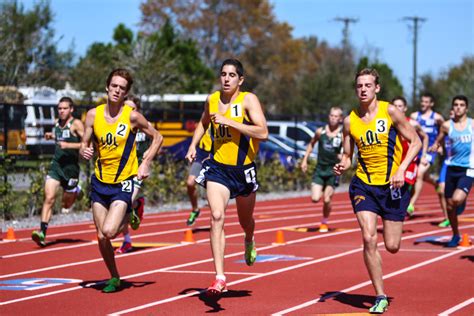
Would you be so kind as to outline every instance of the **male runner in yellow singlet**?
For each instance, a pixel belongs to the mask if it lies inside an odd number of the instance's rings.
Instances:
[[[254,161],[258,150],[259,140],[265,140],[268,136],[266,121],[260,102],[254,94],[239,91],[244,79],[244,72],[242,64],[237,59],[228,59],[223,62],[220,71],[220,77],[221,89],[208,96],[201,119],[195,131],[186,159],[193,161],[196,157],[196,147],[210,124],[211,138],[213,142],[210,159],[204,161],[200,174],[196,180],[198,184],[206,187],[208,200],[211,212],[211,229],[210,234],[211,246],[217,278],[207,290],[208,295],[218,295],[227,290],[224,272],[224,255],[225,245],[224,222],[225,212],[229,199],[236,198],[237,211],[240,224],[245,232],[245,260],[247,265],[253,265],[256,259],[256,250],[253,236],[255,224],[253,217],[253,213],[258,186],[256,167]]]
[[[84,135],[81,142],[80,154],[88,160],[94,156],[94,149],[91,145],[92,138],[97,151],[97,157],[95,163],[95,171],[91,178],[91,199],[93,215],[97,231],[99,248],[105,263],[111,275],[110,279],[102,291],[108,293],[117,291],[120,287],[120,277],[116,266],[113,248],[110,241],[122,230],[126,213],[131,209],[131,200],[134,189],[133,180],[135,176],[140,180],[147,178],[150,174],[150,165],[162,142],[162,135],[153,128],[141,114],[130,106],[123,103],[133,83],[132,75],[126,69],[115,69],[109,75],[106,82],[107,102],[87,112]],[[143,132],[153,140],[147,153],[139,167],[137,160],[135,138],[138,129]]]
[[[421,142],[414,128],[410,125],[401,111],[387,102],[377,100],[376,94],[380,91],[379,76],[375,69],[363,69],[356,74],[355,81],[355,88],[359,104],[344,121],[343,138],[343,146],[344,150],[341,162],[334,166],[335,175],[340,175],[350,168],[355,144],[358,148],[358,163],[356,175],[351,182],[349,190],[352,205],[361,229],[364,247],[363,253],[366,266],[377,296],[374,305],[368,310],[372,313],[382,313],[387,309],[388,301],[384,291],[382,265],[381,257],[377,247],[377,215],[382,216],[384,242],[386,250],[391,253],[395,253],[399,250],[402,232],[402,227],[410,197],[407,186],[404,182],[405,171],[410,163],[416,156],[421,148]],[[404,137],[410,144],[403,161],[400,136]]]

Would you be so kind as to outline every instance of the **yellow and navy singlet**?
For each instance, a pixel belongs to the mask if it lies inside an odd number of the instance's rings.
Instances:
[[[211,133],[211,128],[208,128],[205,132],[199,143],[198,147],[203,150],[207,152],[210,152],[212,147],[212,141],[210,133]]]
[[[247,165],[253,162],[256,156],[258,150],[259,144],[258,140],[243,134],[231,127],[223,125],[217,124],[211,121],[211,137],[212,141],[211,158],[215,161],[222,164],[233,166],[242,166]],[[245,96],[248,92],[240,92],[239,94],[231,104],[225,113],[222,113],[225,117],[240,123],[250,125],[252,124],[244,109],[243,102]],[[209,113],[217,113],[220,97],[220,90],[210,95],[209,100]]]
[[[350,112],[350,134],[357,145],[358,149],[358,163],[356,176],[364,182],[371,185],[384,185],[389,183],[390,178],[396,171],[401,163],[402,151],[402,146],[396,129],[388,112],[388,102],[382,101],[378,101],[378,111],[374,118],[368,123],[362,121],[357,113],[357,109]]]
[[[98,147],[98,156],[95,165],[95,175],[99,181],[109,184],[119,183],[137,174],[138,166],[135,141],[136,133],[131,130],[130,113],[134,109],[127,105],[123,106],[122,112],[115,123],[108,123],[105,118],[105,113],[106,104],[97,106],[93,127],[94,134]]]

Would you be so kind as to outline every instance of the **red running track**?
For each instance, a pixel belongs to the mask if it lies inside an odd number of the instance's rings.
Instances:
[[[255,212],[258,261],[253,267],[247,267],[243,261],[243,233],[239,225],[234,205],[230,207],[226,215],[226,255],[225,266],[229,290],[218,301],[209,299],[200,292],[210,284],[214,277],[209,240],[209,212],[205,209],[193,228],[195,244],[183,244],[187,211],[149,214],[138,231],[133,232],[134,252],[116,256],[124,286],[121,291],[111,294],[102,293],[103,282],[109,277],[95,241],[95,231],[91,222],[49,228],[46,248],[40,249],[29,238],[30,230],[16,231],[17,242],[0,242],[0,315],[62,315],[66,314],[99,315],[198,315],[216,312],[230,315],[313,314],[365,314],[374,300],[374,292],[363,263],[360,232],[347,193],[335,194],[329,233],[319,233],[317,229],[322,212],[320,204],[312,204],[309,197],[258,202]],[[389,315],[474,315],[474,247],[447,249],[441,243],[451,237],[450,228],[438,228],[437,223],[443,219],[435,192],[431,187],[426,187],[418,203],[415,217],[405,222],[401,251],[394,255],[385,252],[380,232],[379,244],[384,266],[385,289],[390,298]],[[474,194],[470,194],[466,210],[460,218],[460,231],[474,237]],[[273,245],[277,230],[283,230],[286,245]]]

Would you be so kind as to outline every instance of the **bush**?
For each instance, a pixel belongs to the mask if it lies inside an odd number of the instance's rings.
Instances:
[[[189,165],[185,160],[175,161],[171,155],[162,155],[159,161],[153,163],[150,177],[144,181],[143,192],[149,205],[159,206],[164,204],[188,201],[186,182]],[[26,171],[31,181],[27,191],[15,191],[10,183],[1,183],[0,190],[2,197],[1,204],[2,210],[6,210],[5,219],[13,219],[40,214],[44,197],[44,182],[47,174],[50,160],[32,162]],[[305,190],[310,188],[311,180],[316,163],[314,160],[309,160],[308,172],[306,174],[302,172],[299,166],[285,166],[276,158],[269,160],[256,160],[257,174],[260,187],[259,192],[263,193],[272,192],[297,191]],[[76,201],[74,207],[75,211],[87,211],[91,207],[88,196],[89,191],[90,175],[93,171],[92,163],[82,161],[81,166],[81,176],[80,183],[84,194],[84,198]],[[12,173],[19,173],[19,167],[11,163],[3,163],[0,169],[0,175]],[[57,193],[53,213],[60,213],[62,198],[62,188]],[[341,182],[348,182],[355,173],[352,169],[343,175]]]

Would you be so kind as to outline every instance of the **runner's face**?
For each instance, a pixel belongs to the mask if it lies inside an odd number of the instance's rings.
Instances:
[[[113,76],[108,87],[107,88],[108,96],[108,100],[113,103],[123,103],[124,100],[128,92],[127,89],[128,82],[125,78],[118,76]]]
[[[403,101],[399,99],[398,99],[394,101],[393,100],[393,105],[399,109],[402,113],[405,113],[407,110],[407,108]]]
[[[375,98],[380,89],[380,85],[375,83],[375,77],[371,75],[362,75],[357,78],[356,87],[356,93],[360,103],[365,104],[372,102]]]
[[[338,125],[342,122],[342,115],[341,111],[337,110],[331,110],[330,114],[329,115],[329,125],[332,127],[334,127]]]
[[[63,121],[69,119],[72,114],[73,110],[74,109],[70,106],[69,102],[60,102],[58,105],[58,113],[59,119]]]
[[[452,109],[456,118],[458,118],[462,117],[467,114],[467,105],[465,101],[456,99],[453,103],[452,108]]]
[[[231,93],[235,92],[240,86],[243,82],[243,77],[239,77],[236,70],[235,66],[231,65],[225,65],[222,69],[220,76],[220,80],[221,84],[222,92]]]
[[[422,97],[420,103],[420,108],[422,112],[425,112],[432,108],[434,104],[435,103],[431,102],[431,98],[429,97]]]

